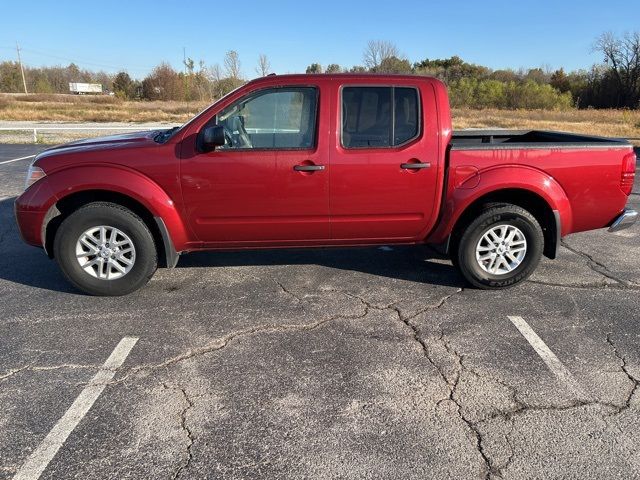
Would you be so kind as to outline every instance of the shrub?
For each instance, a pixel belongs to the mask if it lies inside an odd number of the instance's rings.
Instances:
[[[449,88],[452,107],[512,109],[529,109],[565,110],[573,107],[573,100],[570,92],[561,93],[550,85],[538,83],[532,80],[521,82],[505,82],[491,79],[485,80],[479,80],[471,78],[463,78],[452,83]]]

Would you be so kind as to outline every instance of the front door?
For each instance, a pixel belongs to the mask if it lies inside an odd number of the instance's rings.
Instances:
[[[212,246],[232,246],[273,244],[278,245],[296,244],[329,238],[328,169],[326,156],[321,159],[319,143],[327,140],[318,138],[317,122],[321,115],[327,115],[320,109],[318,88],[307,86],[293,86],[261,89],[248,94],[216,114],[212,121],[224,127],[226,144],[208,153],[201,153],[183,160],[181,174],[184,199],[190,224],[198,239]]]
[[[335,127],[335,142],[331,149],[331,227],[332,239],[357,243],[415,242],[425,237],[435,215],[434,208],[437,192],[438,148],[435,103],[433,95],[425,86],[420,87],[408,84],[366,86],[346,83],[341,88],[335,101],[339,106],[333,120]]]

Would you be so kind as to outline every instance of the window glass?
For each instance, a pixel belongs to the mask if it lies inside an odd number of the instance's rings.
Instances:
[[[417,136],[419,132],[418,103],[418,97],[417,90],[413,88],[406,88],[396,87],[394,90],[395,116],[394,135],[394,145],[400,145]]]
[[[308,86],[303,88],[287,88],[266,90],[242,99],[226,108],[218,114],[216,118],[217,124],[224,127],[226,142],[222,149],[306,149],[313,148],[315,141],[316,102],[317,96],[316,89]]]
[[[347,148],[380,147],[390,147],[391,133],[391,89],[387,87],[343,87],[342,92],[342,116],[343,128],[342,135],[343,145]]]
[[[345,148],[368,148],[396,146],[406,142],[417,136],[419,132],[419,110],[417,89],[412,88],[394,87],[343,87],[342,92],[342,143]]]

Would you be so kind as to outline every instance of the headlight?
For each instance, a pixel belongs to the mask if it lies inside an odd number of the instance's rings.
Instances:
[[[32,164],[29,168],[27,174],[25,185],[25,190],[37,181],[42,178],[46,175],[44,171],[39,167],[37,167]]]

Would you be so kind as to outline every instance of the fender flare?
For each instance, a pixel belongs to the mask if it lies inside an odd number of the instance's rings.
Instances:
[[[470,178],[457,188],[450,182],[446,193],[437,228],[427,238],[428,243],[440,244],[447,243],[458,221],[467,209],[482,197],[505,190],[520,190],[535,194],[547,203],[553,213],[555,222],[555,248],[556,254],[561,238],[571,232],[572,228],[573,216],[571,205],[567,195],[563,188],[553,177],[542,171],[533,167],[518,165],[506,165],[493,167],[479,172],[479,174]]]
[[[94,165],[74,166],[52,172],[43,179],[52,195],[51,199],[46,206],[48,211],[46,218],[52,219],[51,210],[55,211],[57,203],[73,194],[90,191],[103,191],[117,193],[130,198],[143,206],[153,216],[165,244],[165,253],[169,244],[174,252],[180,252],[186,249],[186,245],[189,241],[189,235],[181,216],[174,202],[164,189],[148,177],[132,169],[120,166],[110,165]],[[166,259],[173,261],[175,256],[171,251]],[[43,230],[47,226],[43,224]]]

